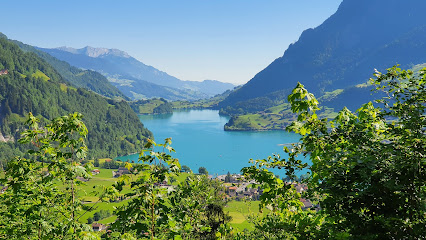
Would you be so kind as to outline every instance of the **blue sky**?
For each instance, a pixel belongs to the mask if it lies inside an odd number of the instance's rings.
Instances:
[[[201,81],[205,79],[211,79],[238,84],[245,83],[274,60],[282,55],[289,45],[297,40],[303,30],[318,26],[336,11],[342,0],[150,0],[125,0],[121,1],[99,0],[74,0],[70,1],[46,0],[9,0],[2,2],[2,11],[0,15],[0,31],[9,37],[35,46],[52,48],[62,46],[78,48],[87,46],[113,48],[123,50],[144,63],[155,67],[183,80]]]

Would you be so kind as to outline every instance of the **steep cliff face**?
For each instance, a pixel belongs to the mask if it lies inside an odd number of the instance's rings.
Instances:
[[[382,70],[398,63],[405,67],[409,67],[415,64],[426,62],[426,23],[423,10],[426,6],[426,1],[420,0],[409,0],[405,1],[393,0],[344,0],[335,14],[334,14],[318,27],[304,31],[297,42],[289,46],[282,57],[278,58],[240,89],[229,96],[220,106],[226,106],[233,105],[238,102],[267,95],[278,90],[288,90],[293,88],[297,82],[303,83],[309,90],[317,95],[340,88],[344,88],[365,82],[371,75],[375,68]]]

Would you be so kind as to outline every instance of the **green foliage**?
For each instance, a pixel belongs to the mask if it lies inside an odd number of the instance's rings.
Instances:
[[[231,219],[229,215],[224,212],[224,208],[226,203],[223,199],[223,187],[220,181],[216,180],[210,180],[204,175],[191,175],[177,186],[176,191],[170,194],[171,211],[169,217],[170,218],[169,225],[173,228],[171,229],[183,239],[216,239],[216,234],[220,229],[221,225],[228,223]]]
[[[323,94],[319,100],[319,102],[324,101],[330,101],[334,99],[345,90],[341,89],[337,89],[335,90],[330,92],[326,92]]]
[[[316,213],[315,211],[307,210],[308,211],[297,210],[281,209],[280,211],[272,212],[263,217],[253,217],[251,220],[255,226],[253,231],[243,232],[238,233],[238,237],[241,239],[272,239],[276,240],[289,239],[323,239],[324,237],[321,231],[324,223],[324,216],[320,213]],[[336,239],[339,239],[339,236],[332,236]]]
[[[93,221],[98,221],[111,216],[111,212],[108,210],[102,210],[101,208],[101,210],[94,213],[93,217]]]
[[[387,97],[377,100],[384,108],[377,108],[371,102],[363,105],[355,114],[344,108],[333,121],[317,117],[318,101],[299,83],[288,98],[293,110],[298,113],[298,118],[288,129],[301,134],[301,142],[283,150],[290,156],[286,159],[275,156],[265,160],[256,160],[254,166],[242,169],[246,176],[259,182],[265,190],[261,198],[262,206],[268,206],[275,210],[273,217],[260,220],[256,227],[265,229],[261,236],[270,239],[326,239],[330,238],[343,239],[419,239],[424,237],[424,233],[426,205],[424,201],[426,196],[425,187],[425,148],[426,144],[425,129],[426,69],[421,70],[419,74],[393,67],[384,74],[377,72],[371,81],[376,87],[377,91],[383,91]],[[266,168],[273,167],[286,170],[286,175],[293,180],[296,172],[308,166],[296,158],[299,154],[310,158],[312,164],[309,168],[311,175],[305,180],[309,187],[308,198],[319,203],[322,209],[320,212],[301,212],[297,209],[299,196],[295,195],[293,188],[276,178]],[[296,218],[292,217],[292,213],[298,213]]]
[[[133,166],[132,170],[138,177],[136,181],[131,182],[132,192],[126,195],[132,197],[129,203],[119,208],[116,213],[118,217],[111,229],[121,233],[133,233],[137,236],[153,239],[216,239],[216,233],[222,225],[227,223],[230,219],[223,211],[224,206],[221,182],[209,180],[205,175],[191,176],[176,186],[161,186],[172,178],[179,178],[181,168],[179,162],[164,151],[174,152],[174,149],[170,147],[171,139],[166,139],[164,144],[157,144],[153,141],[149,140],[140,156],[140,161],[144,163]],[[164,148],[162,152],[155,152],[154,147]],[[125,182],[117,183],[118,189]],[[128,164],[129,170],[132,165]]]
[[[230,183],[234,180],[233,179],[231,175],[230,172],[228,172],[224,180],[225,183]]]
[[[35,147],[27,153],[32,157],[27,159],[18,157],[8,163],[7,172],[0,180],[6,191],[0,195],[0,237],[10,239],[99,239],[98,235],[90,232],[91,228],[82,222],[92,223],[109,217],[112,213],[103,207],[95,211],[98,201],[114,201],[119,197],[131,198],[117,205],[117,220],[110,226],[113,231],[104,235],[105,239],[137,239],[134,237],[148,237],[152,239],[215,239],[218,232],[225,233],[230,218],[223,210],[226,203],[223,199],[224,190],[221,182],[208,179],[206,175],[190,175],[176,186],[163,186],[170,179],[179,177],[181,168],[179,162],[164,151],[174,152],[170,139],[166,139],[164,144],[157,144],[153,141],[149,140],[140,156],[140,160],[143,164],[132,165],[126,162],[126,167],[138,178],[130,183],[131,177],[125,174],[112,186],[104,186],[97,203],[91,205],[82,203],[84,184],[78,179],[91,177],[90,171],[94,168],[89,161],[84,160],[87,150],[84,139],[88,131],[82,120],[82,114],[74,113],[53,120],[44,127],[39,127],[39,119],[30,114],[27,122],[31,128],[23,133],[20,142],[24,144],[30,143]],[[121,196],[117,191],[124,191],[129,181],[132,189]],[[162,152],[155,152],[154,147],[164,148]],[[91,211],[94,215],[88,216]],[[83,167],[82,162],[87,162]]]
[[[264,190],[260,198],[259,210],[261,211],[265,207],[271,211],[265,216],[253,215],[248,220],[254,225],[254,229],[250,231],[241,232],[237,234],[240,239],[319,239],[323,238],[323,231],[325,219],[324,214],[316,212],[312,210],[302,210],[303,204],[300,200],[301,196],[292,184],[288,184],[284,182],[267,169],[272,167],[283,168],[286,170],[286,174],[292,178],[296,178],[295,171],[306,167],[306,164],[302,164],[300,160],[290,159],[287,161],[281,160],[279,154],[264,160],[259,160],[253,161],[254,165],[250,167],[243,168],[242,170],[246,178],[254,180],[259,183],[259,187]]]
[[[91,164],[81,165],[81,160],[85,158],[87,150],[84,139],[87,134],[87,128],[81,120],[82,114],[74,113],[53,120],[42,129],[38,124],[39,120],[30,114],[27,123],[31,128],[22,133],[21,143],[30,143],[35,147],[27,152],[32,158],[24,158],[18,157],[8,162],[7,171],[0,181],[8,189],[0,197],[0,237],[10,239],[76,239],[89,234],[85,233],[91,229],[86,225],[78,222],[78,211],[84,210],[85,206],[81,203],[76,194],[76,186],[81,183],[76,177],[90,178]],[[62,190],[56,186],[55,181],[59,181],[67,187]]]
[[[183,165],[181,168],[181,171],[187,173],[193,172],[192,171],[187,165]]]
[[[206,168],[204,167],[199,167],[198,172],[200,174],[204,175],[208,175],[208,172]]]
[[[7,165],[7,160],[14,158],[16,156],[23,156],[24,154],[19,148],[15,148],[15,146],[13,143],[9,142],[0,142],[0,151],[3,157],[4,158],[0,159],[0,171],[5,169]]]
[[[173,109],[171,103],[167,102],[165,103],[164,103],[153,109],[153,113],[156,114],[172,113],[173,111]]]
[[[118,218],[112,226],[113,229],[122,233],[132,231],[139,235],[147,232],[151,239],[157,239],[165,236],[164,233],[168,227],[168,219],[169,205],[166,198],[168,189],[160,187],[160,184],[164,182],[169,178],[176,175],[180,170],[180,165],[178,161],[164,152],[155,152],[153,147],[162,147],[173,153],[174,149],[169,146],[171,139],[166,139],[165,144],[157,144],[150,139],[144,147],[149,150],[143,150],[140,155],[140,161],[144,163],[134,166],[133,171],[137,171],[140,175],[137,180],[131,183],[132,191],[131,195],[136,195],[139,197],[134,197],[128,204],[118,209],[116,213]],[[121,182],[117,186],[119,190],[125,182]],[[148,156],[145,152],[149,152]]]
[[[107,161],[103,162],[101,166],[106,169],[118,169],[118,168],[123,166],[124,168],[124,163],[114,160],[110,160],[112,161]]]
[[[234,106],[229,106],[220,109],[220,114],[229,116],[245,114],[258,112],[282,103],[283,102],[278,99],[277,99],[269,97],[258,97],[260,98],[251,99],[247,101],[243,102],[239,102]]]
[[[46,81],[50,80],[50,78],[42,72],[41,71],[37,69],[36,72],[31,75],[34,78],[42,79],[42,80]]]
[[[138,151],[137,146],[152,134],[144,128],[139,119],[126,102],[106,99],[96,94],[83,89],[72,90],[70,87],[66,92],[60,86],[69,85],[52,67],[32,53],[25,53],[16,45],[4,38],[0,38],[0,63],[4,65],[10,65],[9,74],[0,76],[0,110],[1,114],[0,123],[1,133],[15,142],[13,147],[22,152],[27,150],[18,144],[19,134],[24,128],[25,117],[30,111],[43,122],[71,112],[81,112],[84,116],[84,120],[90,130],[87,140],[87,145],[90,150],[88,158],[113,157]],[[45,81],[32,75],[38,71],[49,77],[50,81]]]
[[[93,167],[100,167],[100,163],[98,158],[97,157],[94,161],[93,165],[95,166]]]

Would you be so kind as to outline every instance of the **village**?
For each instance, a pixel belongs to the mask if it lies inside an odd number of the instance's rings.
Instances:
[[[228,203],[233,201],[242,202],[258,202],[263,192],[260,186],[253,180],[245,180],[243,174],[232,174],[228,173],[223,175],[207,175],[209,179],[220,181],[223,187],[223,200]],[[98,181],[101,179],[114,182],[120,177],[127,174],[134,174],[132,170],[122,166],[115,169],[100,167],[98,168],[91,170],[92,178],[88,179],[88,178],[77,177],[77,179],[88,185],[98,185]],[[107,230],[108,226],[102,219],[90,218],[93,220],[88,221],[94,231],[102,231]],[[312,202],[308,199],[302,198],[299,200],[303,203],[302,210],[310,209],[318,211],[321,207],[312,204]],[[293,185],[297,192],[302,195],[308,189],[305,184],[297,182],[287,182],[285,183]],[[168,188],[171,190],[177,186],[172,183],[175,182],[170,180],[157,183],[156,185],[162,188]],[[128,197],[121,197],[113,201],[115,203],[119,203],[130,198]],[[182,174],[188,176],[191,174],[200,175],[190,172],[182,172]],[[93,204],[93,201],[83,201],[84,204]],[[7,188],[5,187],[1,189],[1,195]],[[106,159],[106,163],[111,163],[111,159]],[[112,212],[108,212],[108,216],[111,216]]]
[[[244,176],[241,174],[228,174],[230,173],[222,175],[208,175],[209,179],[221,181],[224,188],[224,199],[226,202],[235,201],[259,201],[261,194],[262,196],[263,190],[258,186],[256,186],[256,182],[252,180],[248,181],[244,180]],[[111,177],[116,179],[123,175],[132,173],[133,172],[124,167],[120,167],[117,169],[112,170],[108,169],[95,169],[91,171],[93,176],[99,175],[101,171],[111,171],[111,176]],[[309,199],[302,198],[299,200],[303,203],[302,210],[312,209],[317,211],[321,208],[313,204]],[[298,193],[302,194],[308,189],[306,185],[302,183],[296,182],[286,182],[286,184],[292,184]],[[107,225],[97,222],[91,223],[93,231],[102,231],[107,229]],[[175,186],[169,181],[165,181],[157,184],[163,188],[174,188]],[[79,179],[86,182],[91,180],[85,179]],[[125,199],[120,199],[116,201],[121,201]]]

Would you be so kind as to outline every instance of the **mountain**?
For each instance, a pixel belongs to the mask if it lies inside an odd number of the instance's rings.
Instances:
[[[97,93],[106,97],[113,98],[120,98],[127,99],[127,97],[108,81],[105,76],[97,72],[89,70],[82,70],[76,67],[72,66],[68,63],[60,60],[50,55],[31,46],[18,41],[12,41],[15,43],[23,50],[27,52],[32,52],[36,54],[47,62],[63,77],[70,83],[77,87],[85,88]]]
[[[201,82],[193,81],[185,81],[187,85],[184,85],[188,88],[192,88],[193,90],[201,92],[206,94],[210,97],[214,96],[218,94],[221,94],[229,90],[233,89],[236,86],[230,83],[225,83],[215,80],[205,80]]]
[[[87,142],[90,158],[109,157],[114,157],[138,151],[147,137],[152,137],[152,133],[143,126],[138,117],[126,102],[103,97],[98,94],[83,88],[77,88],[63,77],[48,63],[32,52],[24,52],[18,45],[4,37],[0,37],[0,70],[8,70],[0,74],[0,141],[0,160],[3,160],[11,155],[10,151],[24,151],[25,147],[21,146],[17,142],[24,127],[27,114],[31,112],[40,119],[42,124],[51,119],[74,112],[81,112],[84,116],[83,120],[89,131]]]
[[[57,58],[67,62],[74,66],[85,69],[89,69],[97,71],[108,77],[111,82],[130,98],[137,99],[151,97],[162,97],[171,100],[191,100],[209,97],[223,92],[234,87],[234,85],[217,81],[206,81],[202,82],[188,81],[183,81],[151,66],[146,65],[122,51],[116,49],[94,48],[89,46],[81,49],[76,49],[68,47],[63,47],[51,49],[39,48],[40,50],[44,51]]]
[[[382,71],[398,63],[403,68],[409,68],[414,65],[426,62],[426,23],[423,10],[426,6],[426,0],[408,0],[403,2],[398,0],[344,0],[334,14],[318,27],[306,30],[302,33],[298,41],[290,45],[282,57],[278,58],[237,91],[234,92],[220,104],[221,108],[231,107],[232,108],[249,106],[248,102],[261,98],[266,98],[272,101],[285,99],[291,89],[295,87],[298,81],[304,84],[307,89],[318,97],[338,89],[345,89],[366,82],[372,75],[375,68]],[[354,107],[366,101],[357,95],[347,94],[348,98],[343,100]]]

